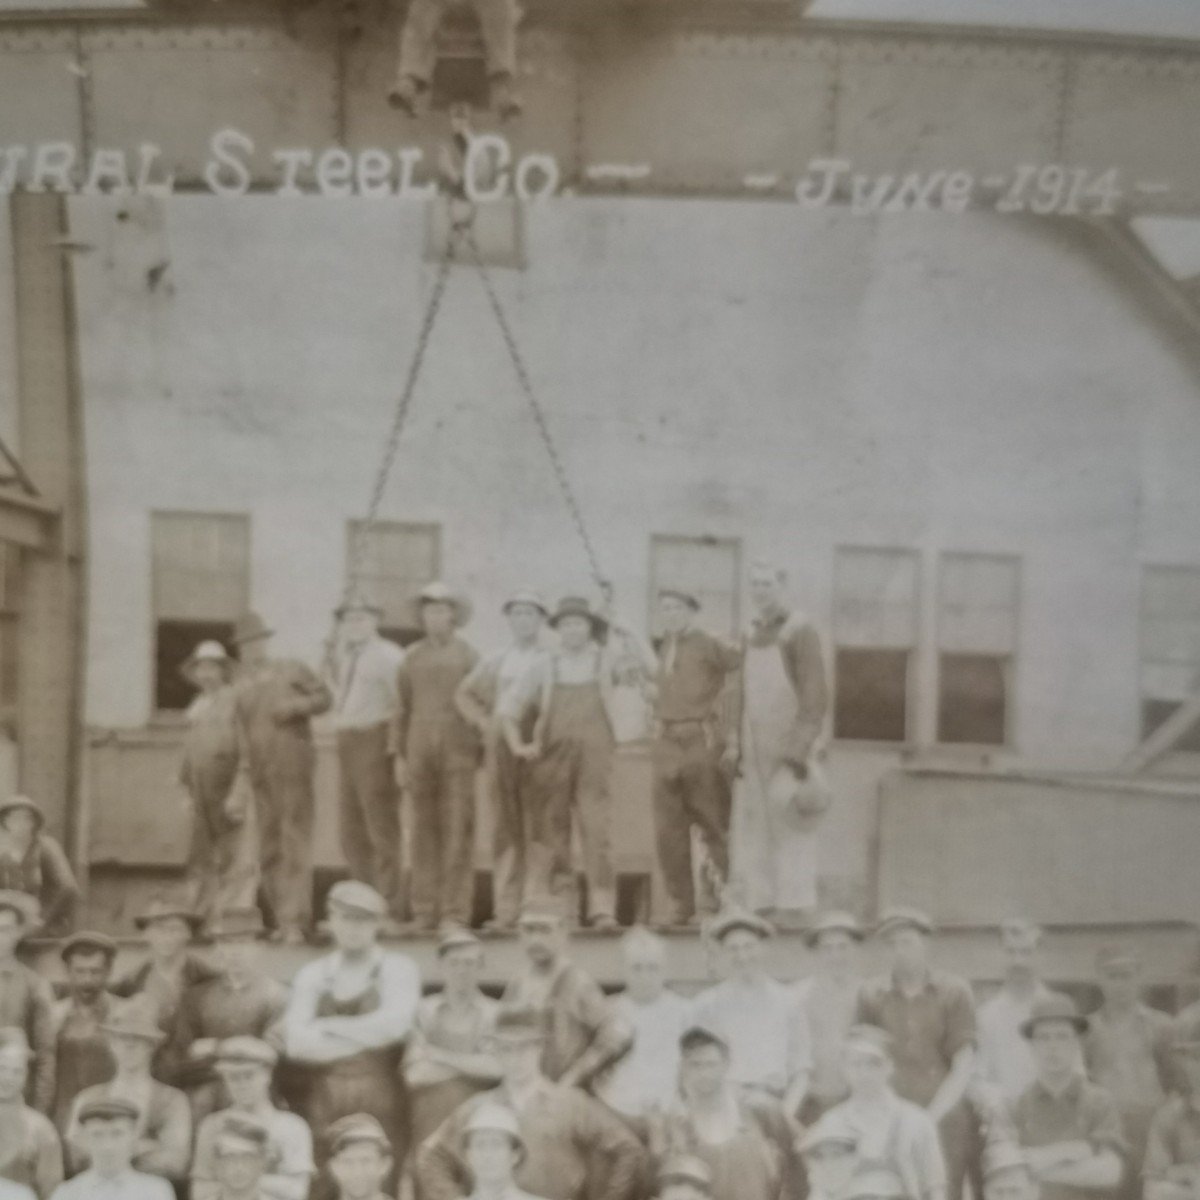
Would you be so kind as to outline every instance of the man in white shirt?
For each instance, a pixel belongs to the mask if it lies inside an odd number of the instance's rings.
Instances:
[[[755,914],[735,909],[715,919],[710,932],[726,961],[727,978],[696,997],[693,1019],[696,1024],[720,1035],[730,1047],[730,1080],[744,1089],[772,1098],[792,1120],[807,1092],[812,1068],[811,1040],[806,1013],[792,990],[769,975],[765,967],[765,945],[775,932],[769,923]]]
[[[622,955],[626,988],[610,1001],[622,1025],[634,1033],[632,1048],[598,1081],[594,1089],[597,1096],[620,1114],[636,1119],[666,1110],[677,1097],[681,1037],[693,1023],[690,1002],[666,987],[666,945],[661,937],[641,927],[629,930],[622,939]]]
[[[56,1188],[51,1200],[174,1200],[174,1191],[167,1179],[135,1170],[132,1166],[140,1111],[131,1102],[117,1098],[98,1098],[82,1104],[76,1116],[80,1137],[90,1163],[89,1168]]]
[[[399,807],[389,735],[398,710],[398,672],[404,657],[401,648],[378,633],[383,609],[360,596],[341,605],[335,613],[339,621],[339,641],[332,658],[329,683],[334,699],[333,710],[339,757],[339,817],[341,848],[352,877],[372,885],[385,897],[393,921],[403,920]]]

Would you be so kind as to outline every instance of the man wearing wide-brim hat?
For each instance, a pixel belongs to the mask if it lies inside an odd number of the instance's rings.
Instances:
[[[542,629],[549,614],[542,596],[529,588],[512,593],[501,608],[513,634],[509,646],[479,660],[457,689],[456,703],[461,714],[480,734],[484,743],[487,790],[492,802],[493,834],[492,882],[494,914],[491,927],[510,930],[515,924],[522,897],[526,894],[530,856],[535,852],[527,767],[516,758],[503,734],[503,725],[499,713],[510,692],[524,677],[546,660],[550,652],[541,642]],[[531,738],[535,712],[529,708],[520,719],[522,739]]]
[[[1080,1040],[1089,1025],[1068,996],[1053,994],[1036,1002],[1021,1030],[1032,1046],[1037,1078],[1010,1106],[1011,1127],[1041,1185],[1041,1200],[1092,1200],[1096,1197],[1115,1195],[1122,1176],[1122,1164],[1127,1148],[1117,1103],[1109,1092],[1086,1079],[1080,1067]]]
[[[935,928],[929,915],[914,906],[896,905],[884,909],[874,935],[884,945],[889,970],[862,984],[855,1019],[887,1030],[894,1040],[896,1069],[894,1087],[899,1096],[926,1109],[938,1127],[946,1160],[949,1200],[959,1200],[973,1157],[975,1117],[965,1098],[976,1067],[976,1028],[974,996],[968,981],[933,965],[930,941]]]
[[[456,691],[478,661],[477,651],[457,632],[469,619],[470,608],[464,596],[439,581],[423,588],[416,599],[417,613],[424,636],[408,649],[398,675],[398,708],[392,736],[397,783],[410,792],[412,807],[411,909],[418,930],[428,932],[443,924],[469,925],[473,898],[475,778],[482,751],[479,734],[463,717],[456,704]]]
[[[393,732],[399,704],[398,674],[405,655],[401,648],[379,632],[384,610],[377,600],[360,589],[352,590],[335,611],[338,627],[327,663],[337,741],[339,770],[338,826],[343,856],[352,877],[371,884],[386,898],[392,920],[399,923],[404,914],[400,812],[395,778]]]
[[[720,766],[725,743],[720,726],[719,706],[728,675],[740,666],[743,653],[739,644],[725,642],[700,628],[695,621],[701,605],[695,594],[684,587],[662,587],[657,596],[662,635],[655,678],[654,809],[658,856],[672,908],[670,924],[689,925],[696,916],[691,829],[696,826],[704,839],[717,890],[724,887],[729,874],[730,779]]]
[[[528,1152],[517,1116],[510,1107],[498,1104],[484,1104],[475,1109],[468,1121],[464,1133],[463,1155],[473,1182],[469,1200],[541,1200],[515,1185],[515,1173]]]
[[[238,621],[233,637],[240,663],[235,683],[235,697],[241,749],[235,790],[243,796],[247,787],[253,796],[262,870],[262,885],[275,925],[275,937],[287,944],[302,945],[311,925],[315,753],[312,740],[311,719],[328,710],[334,700],[327,685],[303,662],[269,657],[271,631],[257,614],[248,613]]]
[[[221,642],[209,640],[200,642],[182,666],[181,673],[199,692],[186,711],[187,728],[180,765],[180,780],[192,801],[192,829],[187,868],[196,912],[204,920],[222,908],[254,904],[260,878],[258,842],[250,787],[237,788],[240,749],[235,694],[231,684],[235,663]]]
[[[546,1031],[542,1014],[530,1009],[502,1008],[495,1023],[493,1048],[502,1069],[502,1083],[462,1104],[417,1150],[416,1169],[419,1194],[434,1200],[463,1195],[462,1181],[469,1176],[465,1134],[477,1112],[499,1106],[515,1112],[519,1136],[527,1151],[514,1171],[517,1187],[548,1200],[574,1200],[586,1194],[594,1200],[626,1200],[633,1192],[643,1161],[642,1146],[621,1118],[581,1089],[554,1083],[541,1072],[541,1054]]]
[[[529,763],[529,787],[540,830],[529,880],[530,893],[554,893],[575,911],[575,880],[571,857],[572,820],[578,823],[587,888],[589,924],[602,929],[615,929],[615,875],[611,854],[611,777],[617,723],[617,691],[630,653],[639,676],[648,680],[656,669],[652,651],[627,628],[613,623],[581,597],[569,596],[561,600],[548,621],[558,634],[559,645],[549,657],[535,665],[501,702],[499,713],[508,745],[515,758]],[[534,715],[532,733],[527,733],[531,711]]]
[[[81,896],[81,890],[70,863],[59,841],[47,831],[44,810],[38,802],[27,796],[15,795],[0,802],[0,888],[23,892],[29,895],[39,907],[42,932],[48,936],[59,936],[68,931],[73,923]]]

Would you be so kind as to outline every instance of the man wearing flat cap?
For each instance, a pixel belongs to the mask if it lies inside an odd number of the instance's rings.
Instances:
[[[165,1178],[136,1168],[138,1137],[144,1119],[137,1105],[123,1098],[98,1096],[81,1103],[75,1115],[81,1158],[90,1164],[85,1170],[58,1186],[52,1194],[51,1200],[175,1200],[175,1191]]]
[[[418,1188],[423,1200],[459,1200],[470,1193],[470,1167],[466,1154],[466,1133],[477,1110],[498,1105],[514,1112],[525,1153],[514,1175],[518,1186],[533,1195],[558,1200],[632,1200],[643,1162],[641,1146],[622,1119],[579,1089],[554,1083],[543,1074],[540,1063],[545,1032],[540,1012],[503,1008],[497,1017],[493,1046],[502,1070],[502,1083],[462,1104],[418,1149],[416,1163]]]
[[[1145,1200],[1194,1200],[1200,1187],[1200,1043],[1189,1030],[1177,1030],[1172,1039],[1180,1090],[1166,1101],[1151,1120],[1142,1172]]]
[[[1082,1041],[1089,1078],[1113,1096],[1120,1112],[1127,1145],[1121,1193],[1124,1200],[1137,1200],[1141,1192],[1142,1161],[1151,1120],[1174,1086],[1173,1019],[1143,1002],[1141,964],[1138,954],[1125,947],[1111,946],[1100,949],[1095,966],[1103,999],[1100,1008],[1090,1015],[1088,1030]]]
[[[67,995],[55,1002],[54,1017],[56,1035],[55,1052],[56,1074],[52,1118],[60,1134],[65,1133],[72,1105],[77,1095],[86,1088],[109,1081],[115,1071],[115,1062],[103,1026],[112,1018],[119,1001],[107,990],[117,950],[116,944],[106,933],[78,932],[65,941],[59,951],[66,973]]]
[[[933,966],[929,943],[934,928],[928,915],[914,908],[897,906],[883,911],[875,936],[884,944],[890,970],[862,984],[856,1010],[856,1021],[884,1028],[892,1038],[895,1066],[894,1089],[899,1096],[926,1109],[939,1129],[946,1161],[949,1200],[959,1200],[978,1139],[977,1119],[965,1099],[975,1071],[976,1031],[974,996],[968,981]]]
[[[64,1141],[70,1166],[77,1170],[88,1165],[91,1141],[84,1129],[83,1114],[92,1103],[117,1101],[133,1106],[137,1113],[133,1165],[139,1170],[181,1184],[186,1178],[191,1152],[192,1124],[190,1111],[185,1094],[160,1082],[151,1076],[151,1061],[164,1038],[144,1000],[126,1001],[105,1026],[117,1068],[111,1080],[85,1089],[77,1095]]]
[[[311,1128],[324,1130],[340,1117],[356,1113],[371,1114],[385,1127],[399,1163],[404,1158],[405,1097],[399,1066],[404,1042],[409,1033],[421,992],[418,968],[406,955],[385,951],[377,944],[380,928],[387,914],[386,900],[370,886],[354,879],[336,883],[328,894],[328,923],[335,951],[302,967],[294,977],[284,1023],[285,1053],[289,1059],[304,1066],[312,1078],[305,1112]],[[318,1167],[326,1159],[328,1147],[317,1143]]]
[[[17,959],[17,949],[23,939],[37,926],[37,903],[24,893],[0,889],[0,1027],[21,1029],[33,1055],[26,1087],[26,1100],[36,1110],[47,1114],[51,1113],[56,1072],[55,1054],[56,1032],[53,994],[48,981]]]
[[[352,878],[371,884],[387,901],[392,921],[401,922],[404,912],[401,870],[402,856],[399,799],[394,776],[392,728],[397,716],[399,700],[398,679],[405,652],[378,631],[383,607],[356,591],[337,608],[338,632],[328,663],[339,764],[339,830],[342,852]]]
[[[229,1115],[213,1141],[211,1149],[211,1161],[213,1174],[211,1200],[269,1200],[273,1193],[268,1179],[272,1150],[267,1129],[253,1118],[237,1112]]]
[[[1033,1172],[1039,1181],[1043,1200],[1097,1200],[1114,1197],[1121,1182],[1126,1144],[1117,1104],[1109,1092],[1088,1080],[1080,1069],[1080,1040],[1089,1027],[1069,996],[1052,995],[1037,1002],[1021,1031],[1030,1042],[1036,1067],[1036,1080],[1011,1104],[1009,1115],[1017,1142],[1025,1150]]]
[[[218,1143],[232,1123],[253,1120],[262,1130],[266,1164],[258,1184],[263,1200],[306,1200],[315,1170],[311,1134],[305,1121],[296,1114],[280,1110],[271,1100],[272,1077],[278,1057],[275,1048],[258,1038],[241,1036],[223,1040],[216,1051],[216,1070],[220,1073],[231,1101],[229,1107],[206,1116],[198,1128],[191,1170],[191,1200],[224,1200],[219,1186]]]
[[[484,742],[487,790],[492,802],[493,830],[493,927],[508,930],[515,926],[520,904],[528,893],[528,869],[533,833],[532,799],[528,792],[528,765],[515,757],[504,735],[500,714],[523,677],[545,661],[550,652],[540,641],[548,610],[538,593],[526,590],[513,593],[502,607],[513,635],[510,645],[478,662],[457,689],[456,702],[461,715],[478,730]],[[531,705],[517,717],[523,741],[531,739],[535,714]]]
[[[330,1155],[328,1168],[335,1190],[333,1194],[337,1200],[392,1200],[383,1191],[384,1182],[391,1174],[394,1164],[390,1140],[379,1122],[368,1114],[357,1113],[341,1118],[324,1131],[323,1139],[328,1146]]]
[[[31,1055],[28,1044],[21,1029],[0,1027],[0,1179],[31,1187],[40,1198],[47,1197],[63,1179],[63,1157],[59,1138],[53,1126],[46,1116],[29,1107],[23,1100]]]
[[[403,1065],[404,1077],[411,1097],[411,1130],[414,1144],[418,1144],[463,1102],[479,1092],[495,1085],[500,1076],[499,1063],[491,1052],[492,1033],[499,1003],[484,994],[479,985],[483,962],[483,944],[469,930],[459,929],[444,935],[437,948],[444,984],[441,992],[423,997],[418,1006]]]
[[[391,733],[397,782],[410,793],[412,804],[412,853],[411,908],[418,931],[431,932],[441,924],[466,926],[470,924],[474,881],[475,778],[482,750],[478,734],[456,708],[456,691],[478,661],[477,651],[457,632],[468,622],[471,609],[466,598],[441,582],[428,584],[416,597],[417,617],[425,635],[408,649],[398,674],[398,709]]]
[[[302,945],[311,922],[315,752],[312,740],[311,719],[330,709],[333,697],[328,687],[309,666],[298,661],[270,658],[268,648],[273,631],[253,612],[238,620],[233,637],[240,663],[234,685],[239,736],[238,787],[252,789],[261,854],[262,884],[277,938],[289,945]]]
[[[719,703],[729,675],[741,665],[741,646],[721,641],[695,624],[700,605],[696,595],[686,588],[668,587],[659,590],[658,607],[663,636],[659,647],[655,694],[654,803],[658,857],[671,904],[670,924],[687,925],[695,921],[696,907],[692,857],[692,828],[697,829],[704,840],[718,892],[724,888],[729,872],[730,780],[720,765],[724,747],[720,729]]]

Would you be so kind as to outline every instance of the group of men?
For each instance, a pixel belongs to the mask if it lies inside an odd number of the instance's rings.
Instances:
[[[380,944],[388,901],[368,884],[346,879],[329,891],[327,913],[333,951],[302,965],[287,987],[266,973],[257,945],[265,932],[256,909],[230,909],[210,924],[212,952],[193,946],[200,922],[189,906],[156,899],[139,916],[147,959],[117,974],[117,946],[102,933],[77,933],[62,943],[63,977],[56,988],[20,961],[17,946],[35,924],[23,894],[0,891],[0,1197],[75,1200],[191,1195],[198,1200],[648,1200],[960,1200],[964,1193],[990,1200],[1195,1200],[1200,1182],[1200,1003],[1172,1018],[1144,1004],[1137,956],[1124,948],[1105,949],[1096,961],[1102,1003],[1089,1017],[1040,978],[1040,930],[1024,920],[1002,926],[1003,982],[981,1005],[966,982],[939,967],[933,925],[918,910],[890,909],[871,932],[885,969],[871,976],[861,970],[866,931],[846,912],[820,914],[804,933],[810,952],[802,979],[783,983],[769,969],[781,959],[772,926],[753,911],[729,907],[706,927],[720,978],[687,998],[668,987],[670,942],[640,926],[623,938],[624,989],[610,997],[572,957],[568,916],[555,896],[527,898],[518,909],[520,964],[497,999],[484,993],[486,944],[465,927],[446,928],[437,943],[442,987],[426,991],[414,962]]]
[[[599,930],[617,926],[610,781],[618,741],[635,737],[652,739],[657,847],[673,925],[695,925],[702,901],[734,900],[782,924],[809,917],[817,904],[816,828],[821,816],[811,805],[828,699],[820,643],[813,626],[786,606],[782,572],[756,565],[748,580],[755,618],[741,639],[720,639],[699,627],[699,598],[686,588],[665,587],[657,597],[662,634],[657,649],[581,597],[566,597],[552,610],[534,591],[517,591],[503,605],[511,643],[482,657],[463,634],[472,610],[466,599],[443,583],[431,583],[416,596],[414,620],[422,635],[405,649],[382,635],[377,599],[355,593],[337,609],[338,630],[322,672],[266,654],[271,631],[255,614],[238,621],[233,637],[237,660],[217,641],[200,644],[182,669],[199,691],[191,709],[181,776],[195,804],[192,874],[200,914],[254,905],[260,888],[272,926],[282,941],[299,944],[312,932],[313,718],[329,711],[338,737],[340,842],[350,874],[385,896],[391,928],[430,933],[473,922],[476,781],[481,769],[494,828],[492,926],[511,931],[522,898],[552,893]],[[411,807],[411,873],[404,887],[400,808],[402,796]],[[578,832],[587,902],[580,900],[573,854],[573,833]],[[706,850],[702,877],[693,858],[693,830]],[[630,731],[631,698],[650,716]]]

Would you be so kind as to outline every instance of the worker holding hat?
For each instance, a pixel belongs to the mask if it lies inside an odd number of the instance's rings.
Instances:
[[[455,699],[459,686],[478,662],[478,653],[458,632],[469,620],[470,606],[466,598],[443,583],[431,583],[417,595],[416,615],[425,635],[409,648],[399,671],[398,709],[392,737],[398,783],[409,790],[412,803],[412,841],[411,908],[418,930],[431,933],[440,923],[460,925],[470,924],[474,882],[475,779],[481,752],[479,735],[458,710]]]
[[[200,643],[181,667],[181,674],[198,692],[186,711],[187,726],[180,767],[180,780],[192,800],[192,830],[187,873],[193,887],[193,907],[204,921],[222,908],[254,905],[260,877],[257,832],[251,788],[238,786],[239,741],[235,694],[231,685],[235,664],[222,643],[209,639]]]
[[[311,719],[330,709],[333,698],[329,688],[308,666],[298,661],[271,658],[268,651],[272,632],[257,614],[247,614],[237,622],[233,637],[240,663],[234,686],[239,736],[238,789],[252,789],[260,850],[263,889],[275,927],[274,936],[286,944],[302,945],[311,924],[315,753],[312,740]]]
[[[1009,1116],[1017,1142],[1024,1149],[1040,1185],[1043,1200],[1090,1200],[1115,1196],[1122,1179],[1126,1142],[1117,1105],[1111,1094],[1086,1078],[1080,1068],[1080,1042],[1089,1025],[1068,996],[1053,994],[1035,1003],[1028,1019],[1022,1024],[1022,1033],[1030,1042],[1036,1069],[1036,1080],[1011,1104]]]
[[[80,1158],[89,1164],[85,1170],[58,1186],[51,1195],[51,1200],[119,1200],[174,1200],[175,1192],[170,1183],[159,1175],[137,1167],[139,1137],[145,1123],[145,1115],[137,1103],[120,1096],[96,1096],[78,1105],[75,1120]]]
[[[1150,1125],[1142,1172],[1145,1200],[1195,1200],[1200,1183],[1200,1041],[1190,1029],[1177,1027],[1171,1041],[1176,1063],[1179,1088],[1154,1115]]]
[[[925,1108],[939,1129],[945,1157],[949,1200],[959,1200],[969,1170],[977,1161],[978,1119],[966,1100],[976,1064],[976,1026],[974,996],[968,981],[934,966],[930,942],[934,927],[929,915],[911,906],[892,906],[883,911],[875,935],[885,948],[889,970],[862,984],[855,1020],[884,1028],[893,1039],[895,1068],[894,1088],[899,1097]]]
[[[81,893],[75,874],[59,841],[47,831],[44,811],[36,801],[26,796],[17,795],[0,802],[0,889],[24,892],[38,903],[42,930],[49,936],[60,935],[71,928]]]
[[[0,1028],[0,1180],[29,1186],[40,1197],[47,1197],[63,1179],[63,1158],[58,1134],[48,1118],[25,1103],[24,1095],[31,1059],[30,1047],[22,1031],[14,1027]]]
[[[24,892],[0,889],[0,1019],[5,1027],[15,1027],[21,1031],[32,1052],[25,1089],[25,1098],[32,1108],[48,1115],[51,1111],[55,1078],[55,1040],[54,997],[49,983],[17,958],[18,945],[37,927],[38,913],[36,901]]]
[[[1127,1145],[1120,1196],[1125,1200],[1140,1200],[1142,1164],[1150,1123],[1156,1111],[1163,1105],[1175,1082],[1174,1031],[1172,1018],[1145,1003],[1142,996],[1142,966],[1139,956],[1126,946],[1106,946],[1097,953],[1096,970],[1103,1003],[1091,1016],[1082,1044],[1089,1078],[1114,1096],[1120,1112]]]
[[[492,926],[498,929],[514,928],[520,904],[528,891],[528,868],[533,849],[532,800],[528,790],[529,766],[514,756],[504,734],[500,712],[522,679],[547,661],[549,652],[540,639],[549,612],[539,594],[528,589],[514,592],[502,607],[512,633],[511,644],[478,662],[459,686],[455,701],[462,716],[478,730],[484,742],[486,782],[492,805],[493,829],[492,871],[494,911]],[[518,718],[522,740],[530,740],[536,714],[531,705]]]
[[[357,589],[336,609],[337,633],[327,665],[337,740],[339,771],[339,833],[343,856],[352,877],[371,884],[387,899],[391,920],[401,922],[404,912],[401,867],[401,829],[393,757],[393,728],[399,707],[399,671],[405,654],[397,644],[380,634],[383,606]]]
[[[668,587],[659,590],[658,606],[663,635],[659,650],[655,682],[654,805],[658,857],[672,907],[670,924],[689,925],[696,915],[691,828],[700,830],[715,875],[714,892],[723,889],[729,874],[730,781],[719,765],[724,748],[720,733],[718,707],[729,674],[741,667],[741,645],[726,643],[699,628],[695,619],[701,605],[695,594],[687,589]]]

